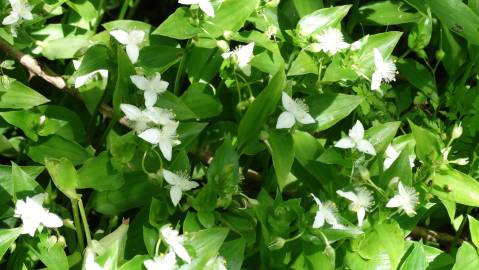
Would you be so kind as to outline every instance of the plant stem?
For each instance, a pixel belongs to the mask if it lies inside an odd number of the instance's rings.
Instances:
[[[131,0],[124,0],[123,4],[121,8],[120,13],[118,16],[118,20],[123,20],[125,18],[126,12],[127,12],[130,1]]]
[[[92,246],[91,234],[90,231],[87,219],[82,201],[80,198],[78,201],[78,205],[80,212],[81,217],[82,219],[85,232],[85,235],[87,240],[87,244],[88,246]]]
[[[81,224],[80,219],[78,208],[78,204],[77,204],[76,200],[72,199],[71,202],[73,213],[74,222],[75,226],[75,230],[77,235],[78,246],[77,246],[80,253],[84,250],[85,246],[84,244],[83,233]]]

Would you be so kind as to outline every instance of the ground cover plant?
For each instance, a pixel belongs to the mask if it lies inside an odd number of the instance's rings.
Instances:
[[[471,0],[336,1],[328,0],[57,0],[0,0],[0,269],[120,269],[231,269],[479,269],[479,222],[479,163],[477,143],[479,128],[479,1]]]

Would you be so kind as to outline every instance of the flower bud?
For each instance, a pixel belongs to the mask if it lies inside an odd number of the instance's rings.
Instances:
[[[235,34],[231,31],[227,30],[223,32],[223,36],[226,40],[230,40],[233,36]]]
[[[442,50],[437,50],[435,54],[436,58],[437,61],[441,61],[444,57],[445,56],[445,52]]]
[[[469,159],[467,158],[461,158],[457,159],[449,162],[452,163],[462,166],[467,165],[469,163]]]
[[[265,6],[267,7],[269,7],[273,8],[278,6],[280,2],[280,0],[271,0],[267,1],[267,2]]]
[[[451,136],[451,139],[454,140],[462,136],[463,130],[461,123],[458,123],[460,124],[454,126]]]
[[[268,245],[268,249],[273,250],[277,250],[283,248],[286,242],[286,240],[280,237],[277,237]]]
[[[224,53],[225,52],[229,51],[229,47],[228,43],[224,40],[218,40],[216,43],[217,47],[221,49]]]

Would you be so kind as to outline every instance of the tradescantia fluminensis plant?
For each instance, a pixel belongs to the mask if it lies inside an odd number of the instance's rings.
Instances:
[[[0,0],[0,154],[4,165],[0,165],[0,269],[120,269],[478,269],[479,225],[478,149],[479,101],[477,81],[479,62],[479,6],[476,1],[446,0],[432,1],[211,0],[124,1],[85,0]]]

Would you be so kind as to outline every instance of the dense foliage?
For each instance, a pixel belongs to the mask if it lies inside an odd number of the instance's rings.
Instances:
[[[479,181],[479,151],[476,145],[479,135],[479,2],[474,0],[402,0],[372,1],[290,0],[0,0],[0,155],[4,165],[0,165],[0,269],[109,269],[230,269],[479,269]]]

